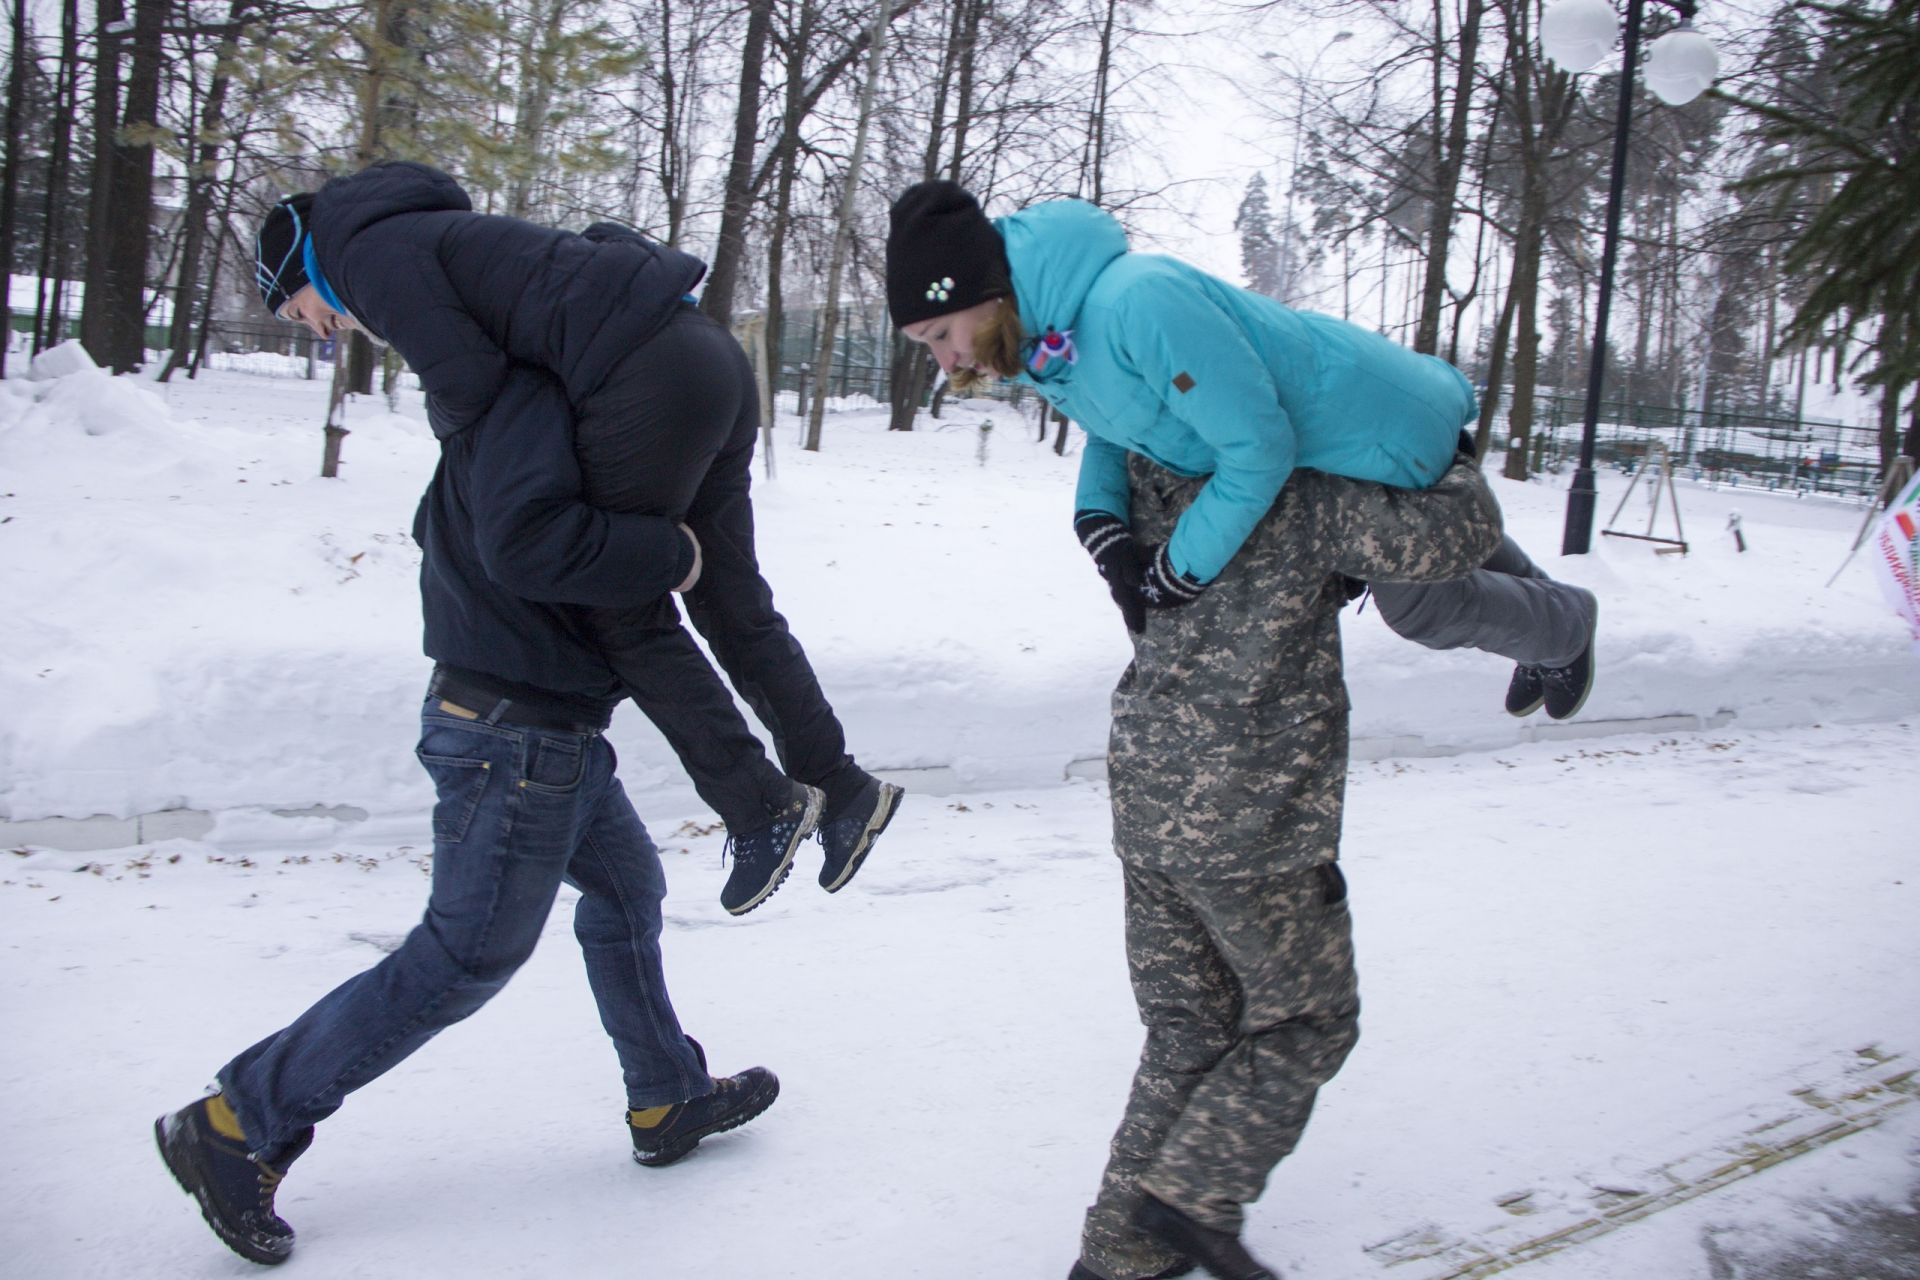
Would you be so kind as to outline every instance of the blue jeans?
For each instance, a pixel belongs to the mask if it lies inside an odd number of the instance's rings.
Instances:
[[[219,1072],[219,1081],[256,1154],[269,1154],[340,1107],[346,1095],[392,1068],[443,1029],[479,1009],[530,958],[563,878],[581,892],[574,926],[603,1025],[615,1044],[631,1108],[668,1105],[706,1094],[715,1087],[676,1018],[666,989],[660,947],[665,879],[658,852],[615,776],[615,755],[603,737],[458,718],[427,700],[418,755],[437,787],[431,896],[424,917],[393,954],[330,992],[292,1024],[245,1051]]]

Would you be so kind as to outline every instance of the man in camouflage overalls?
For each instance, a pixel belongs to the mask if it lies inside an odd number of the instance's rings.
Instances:
[[[1299,1141],[1319,1088],[1336,1073],[1357,1039],[1358,1002],[1345,883],[1336,863],[1348,749],[1348,710],[1338,626],[1349,580],[1413,582],[1453,579],[1481,565],[1501,541],[1500,513],[1475,464],[1463,458],[1430,490],[1413,491],[1299,470],[1223,573],[1197,599],[1176,609],[1156,609],[1114,694],[1109,761],[1116,848],[1124,864],[1127,949],[1133,987],[1148,1035],[1096,1202],[1087,1215],[1076,1277],[1121,1280],[1184,1274],[1198,1264],[1217,1276],[1248,1280],[1271,1275],[1238,1244],[1244,1205],[1258,1198],[1268,1173]],[[1129,457],[1132,533],[1141,545],[1163,544],[1206,478],[1182,478],[1136,455]]]

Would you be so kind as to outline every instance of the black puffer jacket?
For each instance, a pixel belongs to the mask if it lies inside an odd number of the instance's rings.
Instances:
[[[578,235],[510,218],[475,214],[466,193],[451,177],[426,165],[396,161],[326,183],[311,213],[314,247],[323,274],[352,314],[401,353],[436,404],[436,430],[458,431],[481,420],[498,395],[511,363],[521,362],[553,374],[576,406],[597,388],[617,361],[656,333],[706,271],[700,260],[610,224],[599,224]]]
[[[473,212],[464,191],[449,176],[424,165],[394,162],[331,181],[318,193],[310,220],[322,274],[351,314],[374,334],[391,343],[421,378],[443,457],[417,513],[414,534],[424,551],[422,586],[426,652],[435,659],[516,682],[597,701],[618,698],[618,686],[568,605],[627,606],[657,599],[691,570],[692,548],[671,519],[603,511],[586,505],[573,446],[573,406],[597,387],[626,355],[658,331],[705,271],[699,260],[605,224],[582,236]]]

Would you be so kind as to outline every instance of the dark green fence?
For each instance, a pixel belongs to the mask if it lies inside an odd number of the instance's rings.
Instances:
[[[1879,430],[1820,419],[1801,419],[1748,410],[1703,412],[1662,406],[1602,401],[1595,439],[1595,465],[1630,473],[1643,463],[1652,443],[1664,444],[1678,477],[1702,482],[1804,492],[1867,494],[1877,490],[1881,475]],[[1551,394],[1536,398],[1534,430],[1529,444],[1529,469],[1553,473],[1576,466],[1585,417],[1585,397]],[[1504,413],[1496,424],[1494,447],[1502,449],[1507,431]]]

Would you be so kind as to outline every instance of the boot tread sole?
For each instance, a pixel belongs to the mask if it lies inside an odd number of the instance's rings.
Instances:
[[[863,864],[874,843],[890,823],[904,795],[904,789],[889,783],[881,783],[880,802],[876,807],[839,876],[829,882],[822,876],[821,887],[828,893],[836,893],[851,880]]]
[[[183,1170],[184,1155],[178,1160],[168,1141],[166,1126],[167,1117],[163,1116],[154,1122],[155,1139],[161,1157],[173,1178],[183,1191],[193,1197],[204,1220],[217,1237],[233,1251],[249,1261],[262,1265],[273,1266],[286,1262],[294,1246],[291,1236],[280,1249],[259,1244],[249,1236],[231,1227],[220,1217],[204,1190],[194,1185],[190,1170]]]
[[[663,1167],[676,1162],[692,1152],[704,1138],[740,1127],[761,1115],[777,1100],[779,1093],[779,1080],[769,1073],[768,1083],[757,1093],[750,1095],[745,1105],[731,1114],[687,1134],[655,1152],[643,1154],[637,1147],[633,1154],[635,1162],[650,1168]]]
[[[825,795],[816,788],[809,788],[807,807],[794,834],[789,840],[784,850],[782,859],[770,881],[746,902],[738,906],[721,905],[733,916],[741,916],[753,910],[773,895],[789,877],[799,846],[818,826]]]

